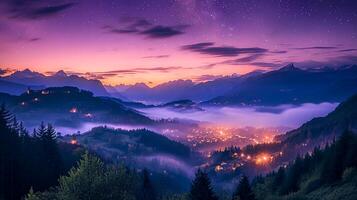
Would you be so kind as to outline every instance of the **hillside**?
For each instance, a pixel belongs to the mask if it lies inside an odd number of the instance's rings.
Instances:
[[[302,157],[297,158],[287,166],[279,168],[280,169],[269,174],[264,178],[259,177],[253,182],[254,190],[258,200],[263,199],[336,199],[351,200],[357,198],[357,135],[350,132],[344,132],[342,136],[334,143],[322,150],[316,148],[313,152]]]
[[[191,151],[188,147],[180,143],[176,142],[156,133],[145,129],[131,130],[114,129],[105,127],[97,127],[85,133],[75,136],[79,143],[90,149],[94,150],[105,157],[110,157],[116,159],[121,156],[123,159],[138,156],[148,156],[158,154],[188,159],[191,155]],[[72,136],[68,136],[63,139],[69,142],[72,138]]]
[[[57,88],[49,88],[41,90],[31,90],[19,96],[14,96],[6,94],[0,94],[0,100],[5,103],[10,110],[17,115],[17,117],[29,125],[35,124],[46,119],[46,122],[50,122],[60,126],[77,126],[83,122],[123,123],[126,124],[144,124],[153,123],[150,119],[142,115],[138,112],[123,105],[113,100],[107,98],[95,97],[91,92],[72,87],[61,87]]]
[[[309,142],[319,141],[329,141],[338,136],[345,130],[357,130],[357,94],[356,94],[340,104],[334,111],[330,113],[325,117],[315,118],[308,122],[302,125],[300,128],[290,131],[284,135],[277,136],[276,140],[282,141],[288,144],[299,144],[304,143],[308,145]]]

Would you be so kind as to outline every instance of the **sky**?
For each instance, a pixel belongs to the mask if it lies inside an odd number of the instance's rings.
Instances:
[[[195,81],[204,81],[231,74],[242,74],[257,70],[272,70],[293,62],[299,67],[305,68],[331,66],[336,67],[347,64],[357,64],[357,1],[353,0],[149,0],[33,0],[0,0],[0,68],[4,71],[22,70],[27,68],[44,73],[50,74],[59,70],[63,70],[70,74],[75,74],[98,79],[107,84],[132,84],[138,82],[154,85],[171,80],[180,79],[191,79]]]

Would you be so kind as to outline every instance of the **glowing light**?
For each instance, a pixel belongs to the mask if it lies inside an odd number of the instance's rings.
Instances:
[[[87,113],[86,112],[85,117],[90,118],[94,117],[93,116],[91,113]]]
[[[215,171],[218,172],[223,170],[223,167],[221,165],[217,165],[215,168]]]
[[[47,90],[42,90],[41,93],[43,95],[48,95],[49,93],[49,91]]]
[[[34,98],[34,99],[32,100],[36,102],[40,100],[38,98]]]
[[[73,139],[69,142],[73,145],[79,144],[78,143],[78,141],[74,139]]]
[[[263,154],[258,155],[255,160],[255,163],[258,165],[265,165],[269,163],[273,160],[273,156],[270,156],[270,155],[266,153],[261,153]]]
[[[24,106],[27,104],[25,102],[21,102],[21,105]]]
[[[78,112],[77,108],[72,108],[72,110],[71,108],[69,112],[72,113],[77,113]]]

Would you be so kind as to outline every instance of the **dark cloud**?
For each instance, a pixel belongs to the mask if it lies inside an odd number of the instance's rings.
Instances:
[[[331,67],[336,68],[348,65],[356,65],[357,63],[357,56],[340,56],[336,57],[330,58],[324,61],[318,61],[310,60],[301,62],[297,62],[296,65],[297,66],[304,68],[314,68]]]
[[[304,47],[292,48],[290,49],[299,50],[327,50],[336,49],[339,47],[331,46],[313,46],[311,47]]]
[[[235,60],[233,60],[235,64],[236,63],[245,63],[254,61],[263,56],[265,54],[252,54],[254,55],[250,55],[242,58],[239,58]]]
[[[56,3],[51,2],[42,0],[33,1],[23,0],[8,0],[3,2],[8,6],[8,11],[11,18],[32,19],[39,19],[44,18],[55,15],[64,11],[70,8],[74,5],[74,3],[68,2],[64,3],[64,2],[61,3],[57,1]]]
[[[270,51],[270,53],[279,54],[284,54],[288,52],[289,51],[282,50],[280,51]]]
[[[35,38],[31,38],[27,41],[32,42],[36,42],[42,39],[37,37]]]
[[[66,71],[67,74],[80,76],[92,79],[97,79],[99,80],[108,78],[113,77],[121,77],[125,75],[131,75],[150,72],[155,72],[168,73],[176,70],[183,69],[190,69],[178,66],[169,66],[167,67],[159,67],[145,68],[137,67],[139,68],[125,69],[114,70],[99,72],[88,72],[84,73],[71,71]],[[46,72],[50,75],[52,75],[56,73],[57,72]]]
[[[250,54],[263,53],[268,52],[268,50],[263,48],[254,47],[250,48],[239,48],[231,46],[214,46],[214,43],[210,42],[205,42],[203,43],[199,43],[188,45],[182,46],[181,49],[184,50],[195,52],[202,54],[215,56],[222,57],[230,57],[237,56],[241,54]]]
[[[16,70],[10,69],[1,69],[0,67],[0,76],[6,75],[10,73],[12,73]]]
[[[221,75],[211,75],[207,74],[205,75],[204,75],[193,77],[193,81],[198,82],[204,82],[213,80],[224,77]]]
[[[278,68],[284,66],[284,63],[278,62],[252,62],[248,64],[253,65],[259,67],[263,67],[274,68]]]
[[[147,36],[151,38],[164,38],[171,37],[177,35],[183,34],[184,32],[174,27],[164,26],[162,26],[158,25],[160,26],[155,26],[148,29],[144,31],[140,32],[142,34]]]
[[[144,19],[136,19],[128,18],[130,19],[121,20],[124,22],[125,26],[120,28],[108,25],[101,27],[109,33],[122,34],[131,34],[144,35],[148,38],[156,39],[167,38],[183,34],[185,33],[184,30],[190,26],[188,25],[167,26],[161,25],[155,25]]]
[[[357,49],[343,49],[341,50],[336,51],[338,52],[352,52],[357,51]]]
[[[165,73],[170,72],[175,70],[184,69],[183,67],[179,66],[171,66],[167,67],[161,67],[143,68],[137,68],[127,69],[115,70],[104,72],[95,72],[99,74],[102,73],[108,73],[125,74],[134,74],[138,73],[151,72],[155,71],[156,72],[160,72]]]
[[[171,56],[169,55],[158,55],[154,56],[146,56],[141,58],[160,58],[158,59],[163,58],[167,58]]]

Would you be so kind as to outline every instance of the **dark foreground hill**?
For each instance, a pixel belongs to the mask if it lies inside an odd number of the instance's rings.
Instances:
[[[316,200],[320,199],[333,200],[352,200],[357,199],[357,135],[347,131],[334,142],[323,150],[317,148],[312,152],[296,159],[288,166],[279,168],[278,170],[269,174],[265,178],[259,177],[254,181],[254,190],[258,199],[297,199]]]
[[[40,121],[44,120],[48,122],[54,123],[54,125],[72,127],[78,126],[81,122],[123,123],[121,124],[145,124],[152,123],[152,121],[138,112],[110,99],[93,96],[93,93],[73,87],[61,87],[57,88],[49,88],[41,90],[30,90],[18,96],[1,93],[0,96],[0,102],[5,103],[10,110],[20,119],[24,121],[29,125],[36,124]]]

